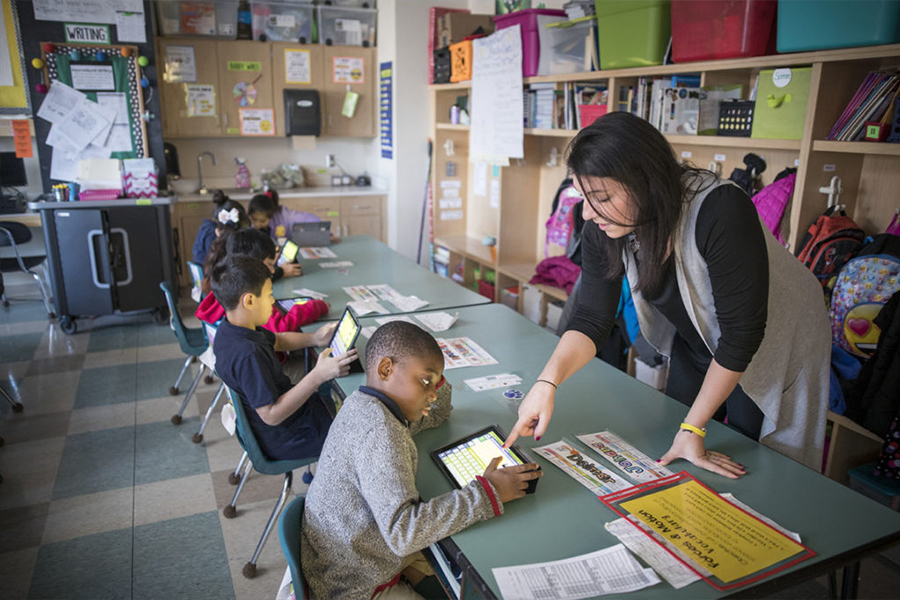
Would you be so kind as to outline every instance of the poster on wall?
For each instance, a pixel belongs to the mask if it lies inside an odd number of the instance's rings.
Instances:
[[[116,24],[117,11],[143,13],[143,0],[33,0],[34,20],[53,21],[64,21],[90,23]]]
[[[310,50],[295,50],[287,49],[284,51],[285,61],[285,82],[291,84],[311,84]]]
[[[333,57],[333,83],[364,84],[364,58],[360,57]]]
[[[197,76],[195,55],[193,46],[178,46],[171,45],[166,46],[165,57],[166,81],[170,83],[192,83],[196,82]]]
[[[193,84],[184,84],[187,115],[189,117],[216,117],[215,93],[215,89],[213,85]]]
[[[381,156],[386,159],[392,159],[393,138],[392,121],[392,62],[385,62],[380,64],[379,114],[380,118]]]
[[[239,110],[240,112],[240,131],[241,135],[256,136],[270,136],[275,134],[274,123],[274,109],[253,109],[243,108]]]

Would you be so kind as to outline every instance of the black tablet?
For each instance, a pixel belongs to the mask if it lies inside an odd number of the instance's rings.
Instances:
[[[295,304],[299,304],[307,302],[313,298],[305,297],[293,297],[295,298],[279,299],[276,300],[276,304],[283,314],[287,314]]]
[[[275,264],[280,267],[286,264],[293,262],[296,258],[299,248],[297,244],[289,240],[287,240],[282,248],[281,252]]]
[[[344,312],[328,346],[332,349],[332,356],[336,357],[342,355],[352,349],[361,331],[361,326],[358,320],[349,307]]]
[[[502,456],[503,460],[498,468],[502,468],[512,466],[535,462],[514,445],[506,449],[502,448],[506,435],[497,425],[492,425],[436,450],[430,454],[439,468],[458,490],[468,484],[477,477],[483,474],[491,460],[498,456]],[[529,481],[527,493],[534,493],[537,483],[537,478]]]

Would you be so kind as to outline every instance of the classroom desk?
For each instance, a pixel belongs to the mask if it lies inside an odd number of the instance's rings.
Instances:
[[[407,296],[414,295],[430,303],[415,313],[489,303],[489,299],[425,269],[370,236],[361,235],[344,238],[340,243],[329,246],[338,257],[312,260],[297,258],[303,269],[303,276],[283,279],[274,284],[273,293],[276,299],[293,297],[292,289],[307,288],[327,295],[326,299],[331,305],[331,311],[321,320],[335,320],[340,318],[348,302],[352,300],[342,288],[357,285],[389,284],[400,294]],[[336,269],[321,268],[318,262],[352,261],[353,265],[345,276]],[[394,306],[386,302],[380,303],[394,314],[401,314]]]
[[[677,461],[668,467],[674,472],[685,470],[718,492],[733,492],[737,498],[800,536],[816,556],[756,584],[730,591],[730,595],[764,597],[775,591],[853,563],[900,541],[900,514],[893,511],[715,422],[708,425],[707,447],[724,452],[747,467],[747,474],[736,482],[694,467],[685,461]],[[549,462],[538,459],[544,472],[535,494],[505,505],[505,515],[478,524],[452,537],[453,541],[490,590],[486,592],[500,596],[491,568],[557,560],[591,552],[619,543],[602,525],[617,517],[589,491]],[[522,392],[539,374],[559,339],[503,305],[495,304],[461,308],[458,322],[440,337],[470,337],[500,362],[496,365],[448,370],[445,375],[453,386],[453,414],[445,424],[415,436],[419,452],[417,486],[424,499],[451,491],[452,485],[432,462],[429,452],[492,423],[509,432],[516,420],[516,407],[502,397],[502,389],[473,393],[463,380],[507,371],[523,377]],[[540,444],[527,437],[516,443],[525,449],[607,428],[654,458],[666,452],[688,408],[596,359],[559,387],[552,421]],[[626,596],[636,600],[654,598],[713,598],[730,596],[700,580],[678,591],[664,582]],[[363,373],[335,380],[348,394],[364,381]],[[362,326],[375,325],[372,318],[363,318]],[[356,344],[364,356],[365,337]]]

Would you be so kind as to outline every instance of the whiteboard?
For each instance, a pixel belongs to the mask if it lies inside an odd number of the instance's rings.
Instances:
[[[144,13],[142,0],[33,0],[35,20],[56,21],[79,23],[93,23],[116,24],[116,11]]]
[[[493,164],[509,165],[509,158],[524,158],[522,51],[520,26],[516,25],[499,31],[487,37],[473,40],[473,69],[470,132],[470,162],[482,161]]]

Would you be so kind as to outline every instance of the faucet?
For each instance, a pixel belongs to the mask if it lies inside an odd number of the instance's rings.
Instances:
[[[198,190],[200,194],[207,194],[208,190],[203,182],[202,159],[206,154],[210,157],[214,166],[216,165],[216,157],[212,152],[206,151],[199,154],[197,158],[198,168],[199,186],[199,190]]]

